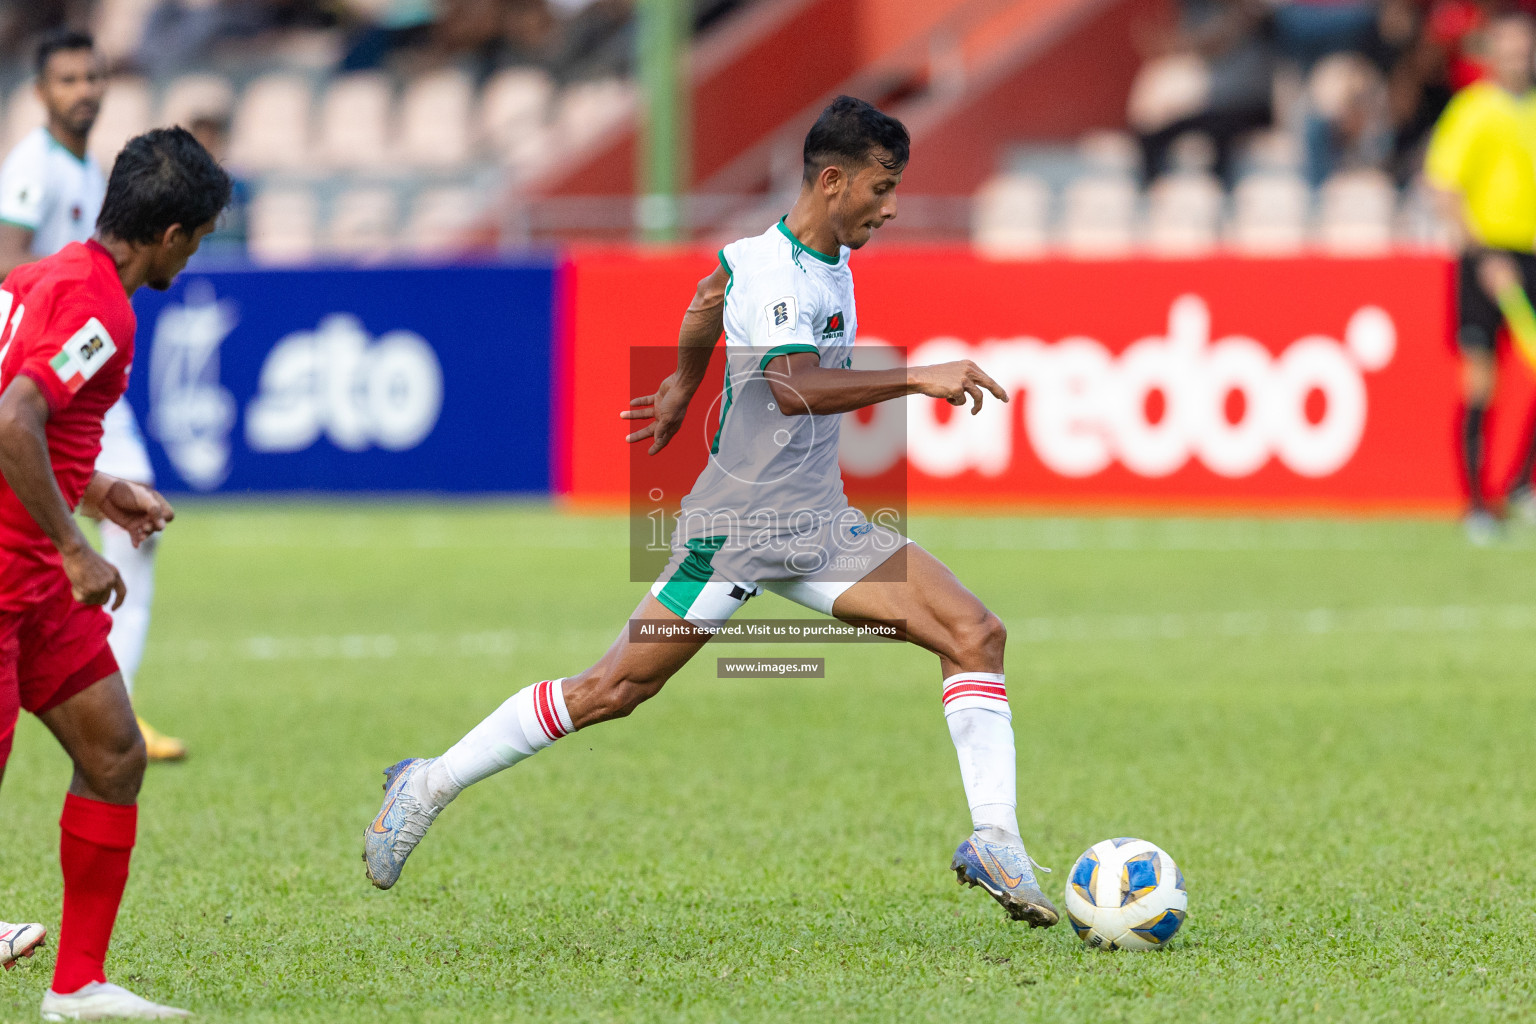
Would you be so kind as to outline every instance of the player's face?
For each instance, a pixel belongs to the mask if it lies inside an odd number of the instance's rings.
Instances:
[[[1533,50],[1536,46],[1536,40],[1531,25],[1523,19],[1510,18],[1496,23],[1491,30],[1487,41],[1489,62],[1496,81],[1504,87],[1512,89],[1524,89],[1530,84],[1532,72]]]
[[[154,290],[164,291],[170,288],[175,278],[186,266],[192,255],[196,253],[202,239],[216,228],[216,218],[190,232],[178,229],[166,240],[156,247],[155,257],[151,265],[151,274],[145,283]]]
[[[57,51],[51,55],[37,85],[38,92],[51,119],[67,127],[70,132],[80,136],[88,135],[99,113],[106,86],[106,80],[99,57],[91,49]]]
[[[902,179],[901,169],[891,170],[880,163],[878,159],[871,159],[853,175],[845,177],[845,186],[833,200],[831,213],[840,244],[853,249],[860,248],[869,241],[874,231],[897,215],[896,188]],[[882,151],[879,156],[890,157]]]

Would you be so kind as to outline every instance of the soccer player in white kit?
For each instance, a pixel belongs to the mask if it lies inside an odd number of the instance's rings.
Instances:
[[[106,178],[86,144],[100,109],[107,81],[90,35],[65,30],[48,36],[39,44],[36,63],[37,90],[47,113],[47,123],[28,134],[0,164],[0,280],[21,264],[53,254],[70,242],[83,242],[92,236],[106,190]],[[102,554],[123,576],[128,595],[115,613],[109,642],[130,693],[147,639],[153,595],[156,537],[135,548],[126,531],[108,521],[100,522]],[[134,414],[125,396],[105,417],[100,455],[95,468],[104,473],[152,487],[154,473]],[[172,761],[186,757],[183,741],[163,735],[140,719],[150,760]]]
[[[651,422],[627,437],[659,452],[677,432],[724,329],[728,365],[720,427],[710,447],[711,459],[682,506],[671,562],[619,637],[597,664],[568,678],[538,682],[519,691],[439,758],[402,760],[386,771],[385,802],[365,833],[364,859],[373,885],[388,889],[440,811],[466,787],[509,767],[579,728],[627,715],[657,692],[745,602],[765,590],[848,622],[884,624],[940,659],[942,705],[958,758],[974,829],[950,861],[960,883],[983,887],[1013,918],[1041,928],[1055,924],[1059,913],[1039,888],[1017,821],[1016,753],[1003,673],[1006,632],[1001,622],[934,556],[848,505],[836,455],[842,413],[918,393],[980,410],[985,392],[1007,402],[1007,393],[971,361],[867,371],[850,366],[857,321],[849,259],[896,210],[895,194],[909,155],[909,135],[900,123],[860,100],[840,96],[822,113],[805,140],[802,190],[788,215],[762,234],[724,247],[717,267],[700,285],[680,331],[678,370],[621,415]]]

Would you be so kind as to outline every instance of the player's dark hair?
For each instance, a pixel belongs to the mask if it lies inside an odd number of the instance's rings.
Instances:
[[[99,232],[126,242],[157,243],[172,225],[181,225],[189,232],[215,219],[229,201],[232,186],[229,176],[191,133],[180,127],[151,130],[128,141],[113,165],[97,226]]]
[[[50,59],[55,53],[94,49],[94,39],[90,34],[75,30],[61,29],[50,32],[41,38],[35,52],[35,71],[38,77],[43,77]]]
[[[910,151],[910,137],[902,123],[863,100],[840,94],[821,114],[806,136],[803,153],[805,182],[812,182],[825,167],[844,160],[859,165],[875,159],[889,170],[898,170],[908,162]]]

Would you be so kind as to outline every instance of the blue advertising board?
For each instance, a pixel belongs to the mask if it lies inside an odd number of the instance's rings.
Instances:
[[[164,294],[141,288],[134,299],[138,322],[136,357],[128,394],[146,438],[161,490],[188,492],[314,491],[459,492],[549,492],[551,481],[549,428],[555,262],[537,259],[508,265],[419,268],[188,271]]]

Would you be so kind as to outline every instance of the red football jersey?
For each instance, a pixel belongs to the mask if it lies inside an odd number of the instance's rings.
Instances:
[[[94,241],[70,244],[51,257],[15,269],[0,286],[0,394],[20,375],[33,379],[46,398],[51,413],[46,428],[50,462],[63,497],[72,509],[78,505],[92,476],[100,446],[103,416],[125,391],[133,355],[136,318],[109,252]],[[56,549],[0,476],[0,609],[25,607],[39,571],[62,569]]]

